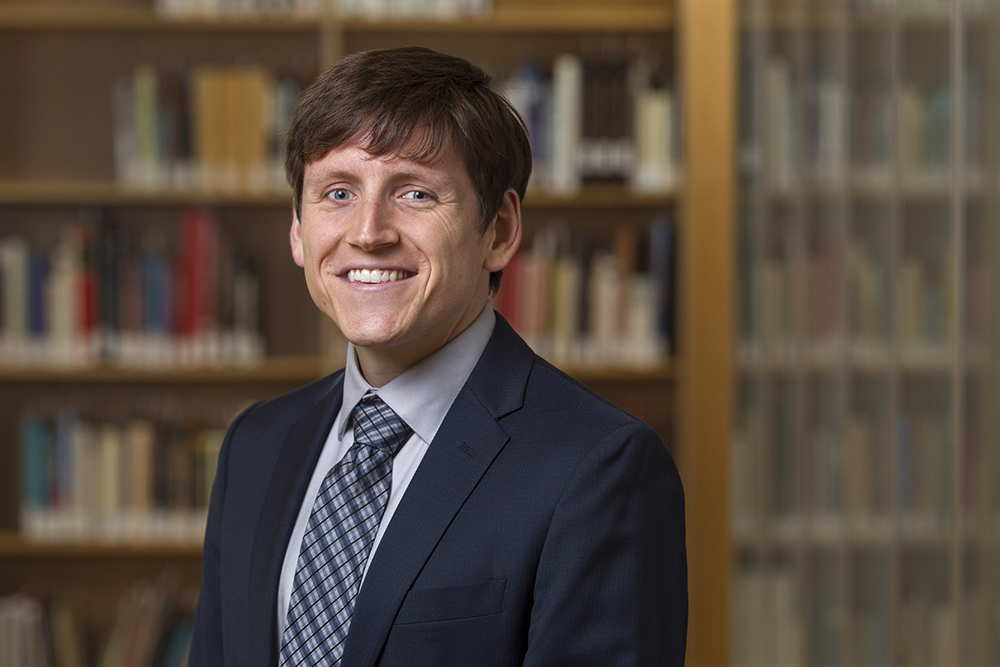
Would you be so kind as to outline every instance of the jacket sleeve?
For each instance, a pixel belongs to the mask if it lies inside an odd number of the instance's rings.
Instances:
[[[221,537],[225,506],[229,456],[234,435],[243,416],[252,408],[248,408],[232,422],[221,447],[217,469],[212,489],[202,556],[202,580],[194,623],[189,656],[188,667],[221,667],[226,664],[223,642],[223,617],[221,601],[220,558]]]
[[[676,466],[660,439],[643,425],[632,422],[607,437],[579,463],[562,492],[543,547],[536,578],[525,665],[530,667],[583,666],[683,666],[687,626],[687,580],[683,492]]]

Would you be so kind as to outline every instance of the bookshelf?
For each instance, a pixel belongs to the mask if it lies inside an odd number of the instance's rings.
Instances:
[[[654,187],[634,188],[620,177],[565,188],[533,187],[524,205],[525,228],[532,243],[556,227],[610,249],[616,231],[629,230],[641,256],[653,221],[668,221],[676,232],[673,321],[669,352],[630,360],[572,353],[559,361],[569,372],[650,423],[675,452],[688,488],[690,530],[692,619],[691,664],[721,665],[719,636],[725,625],[726,523],[716,499],[725,497],[725,480],[713,474],[727,438],[727,356],[730,328],[717,325],[728,313],[728,177],[718,164],[732,164],[733,141],[726,133],[734,108],[724,81],[732,80],[732,1],[600,0],[494,0],[491,11],[448,18],[319,13],[307,2],[287,2],[305,12],[164,14],[165,0],[89,0],[85,3],[0,1],[0,86],[6,102],[0,110],[0,240],[22,236],[31,251],[46,254],[74,225],[109,222],[142,248],[149,234],[174,247],[188,211],[208,212],[218,233],[252,258],[258,290],[256,322],[264,353],[233,361],[229,356],[116,357],[100,353],[58,361],[44,354],[25,361],[19,347],[0,366],[0,544],[0,596],[23,590],[66,597],[79,614],[88,654],[93,660],[116,620],[119,600],[136,580],[155,581],[166,570],[179,599],[188,601],[198,585],[199,546],[188,538],[154,539],[89,534],[73,539],[30,539],[20,532],[19,430],[23,414],[34,411],[53,421],[66,409],[96,424],[122,424],[139,417],[155,424],[178,423],[195,431],[223,427],[243,405],[317,378],[339,366],[340,346],[316,314],[287,251],[288,195],[270,179],[206,180],[158,163],[136,183],[134,163],[124,163],[115,141],[122,127],[113,92],[122,80],[135,87],[152,75],[163,81],[204,70],[284,75],[306,83],[343,52],[414,43],[470,57],[503,81],[527,61],[537,62],[547,78],[562,53],[629,64],[643,58],[652,81],[675,93],[671,139],[677,170]]]
[[[732,493],[732,665],[787,664],[858,665],[989,664],[1000,656],[992,622],[1000,599],[989,563],[996,558],[997,503],[987,477],[996,473],[998,432],[990,402],[996,399],[997,261],[998,91],[996,8],[992,3],[915,1],[873,2],[744,0],[741,4],[740,57],[739,179],[734,437],[731,445]]]

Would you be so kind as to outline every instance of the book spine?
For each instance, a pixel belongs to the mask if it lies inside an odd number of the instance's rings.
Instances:
[[[579,57],[569,54],[558,56],[553,66],[553,94],[551,128],[552,140],[551,187],[554,192],[567,195],[576,193],[581,186],[579,163],[580,144],[583,128],[583,94],[584,84],[583,63]]]
[[[137,416],[124,424],[91,421],[68,408],[51,419],[28,413],[20,419],[20,531],[30,539],[65,542],[90,539],[126,543],[157,541],[165,542],[197,542],[202,536],[219,454],[225,434],[225,428],[184,429]]]

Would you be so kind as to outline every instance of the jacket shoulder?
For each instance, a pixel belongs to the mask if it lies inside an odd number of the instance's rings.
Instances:
[[[546,428],[560,428],[575,432],[588,432],[591,439],[599,439],[608,434],[624,429],[641,435],[646,439],[662,442],[658,435],[646,424],[581,382],[540,357],[536,357],[526,388],[525,399],[525,415],[546,424]]]

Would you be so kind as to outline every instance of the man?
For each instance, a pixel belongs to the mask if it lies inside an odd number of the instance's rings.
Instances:
[[[521,239],[521,204],[532,164],[525,127],[480,69],[463,60],[416,48],[357,53],[334,65],[303,95],[289,131],[286,166],[295,199],[290,244],[314,302],[350,340],[346,369],[295,391],[251,407],[232,422],[221,452],[206,534],[203,580],[190,656],[191,667],[302,665],[383,666],[602,665],[682,665],[687,616],[683,497],[675,465],[654,432],[534,355],[487,302]]]

